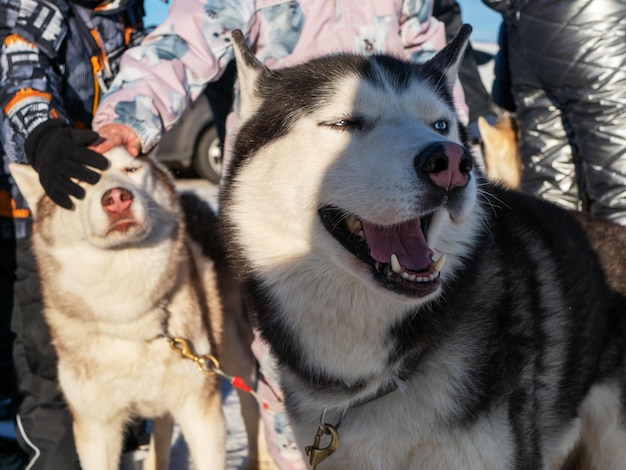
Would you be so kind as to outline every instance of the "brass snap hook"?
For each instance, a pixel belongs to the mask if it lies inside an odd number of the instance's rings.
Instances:
[[[182,357],[193,361],[196,365],[199,371],[204,374],[210,376],[215,375],[220,370],[219,362],[216,357],[210,354],[199,356],[192,352],[188,340],[178,337],[173,338],[168,338],[168,341],[172,349],[180,353]]]
[[[332,425],[325,423],[324,425],[319,427],[314,440],[314,444],[305,448],[306,453],[309,457],[309,461],[312,466],[313,470],[324,460],[335,452],[339,445],[339,437],[337,429]],[[327,447],[320,448],[320,440],[323,434],[327,434],[330,435],[331,440]]]
[[[168,340],[171,348],[176,351],[180,353],[182,357],[193,360],[194,356],[191,351],[189,344],[187,340],[183,338],[176,337],[174,338],[169,338]]]

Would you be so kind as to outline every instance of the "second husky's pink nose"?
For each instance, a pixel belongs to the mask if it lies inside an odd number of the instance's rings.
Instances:
[[[473,159],[467,150],[463,147],[457,144],[450,142],[439,142],[430,145],[421,152],[415,159],[415,165],[416,169],[421,170],[427,173],[432,181],[438,186],[448,189],[465,186],[469,180],[469,174],[473,167]]]
[[[105,192],[101,200],[101,204],[105,211],[111,214],[119,214],[127,210],[131,206],[133,199],[132,193],[126,189],[117,187],[119,188],[113,188]]]

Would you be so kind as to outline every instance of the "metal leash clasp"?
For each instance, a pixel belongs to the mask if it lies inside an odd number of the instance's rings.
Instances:
[[[338,432],[335,426],[325,423],[319,426],[312,446],[307,446],[305,450],[313,470],[315,470],[319,464],[335,452],[339,445],[339,437]],[[320,442],[321,438],[324,434],[328,434],[331,439],[330,443],[325,448],[320,448]]]
[[[186,339],[178,337],[168,338],[168,341],[172,349],[179,352],[182,357],[193,361],[196,365],[199,371],[204,374],[210,376],[217,374],[220,369],[219,362],[216,357],[210,354],[199,356],[192,352],[189,343]]]

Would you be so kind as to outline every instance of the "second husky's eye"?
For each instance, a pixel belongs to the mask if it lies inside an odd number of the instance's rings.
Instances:
[[[447,132],[448,128],[448,123],[447,121],[442,119],[437,121],[433,124],[434,129],[439,132],[443,133]]]
[[[125,173],[130,174],[131,174],[139,170],[139,166],[129,166],[131,167],[126,167],[124,170]]]
[[[347,120],[343,120],[338,121],[332,124],[335,126],[338,127],[348,127],[352,125],[351,121]]]
[[[355,117],[351,117],[349,118],[345,118],[334,121],[330,121],[325,124],[328,126],[340,130],[344,130],[348,131],[353,130],[358,130],[363,128],[363,122],[361,118]]]

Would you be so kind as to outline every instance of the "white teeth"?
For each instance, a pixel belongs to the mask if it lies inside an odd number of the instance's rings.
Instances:
[[[438,276],[446,261],[446,255],[441,255],[439,259],[433,262],[433,272],[429,274],[416,274],[407,272],[400,264],[396,254],[391,254],[390,261],[391,267],[393,272],[400,275],[403,279],[414,282],[429,282],[435,280]]]
[[[396,254],[391,254],[390,261],[391,267],[393,272],[405,280],[412,282],[422,283],[431,282],[437,279],[441,270],[445,264],[446,259],[446,255],[441,255],[439,259],[433,262],[433,272],[429,273],[411,273],[406,271],[400,264]]]
[[[391,254],[391,266],[394,273],[398,274],[402,272],[402,268],[400,264],[396,255],[397,254]]]
[[[441,270],[445,264],[446,260],[446,255],[444,254],[442,254],[438,260],[433,263],[433,267],[435,272],[437,272],[441,271]]]

